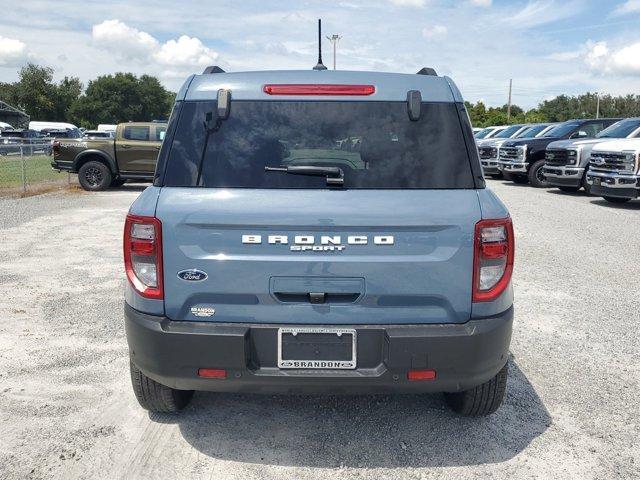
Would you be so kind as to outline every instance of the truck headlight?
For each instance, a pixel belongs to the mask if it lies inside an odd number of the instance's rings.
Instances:
[[[567,155],[567,164],[570,165],[574,165],[578,164],[580,156],[580,152],[581,150],[579,147],[578,149],[574,149],[568,150]]]
[[[623,151],[624,156],[625,170],[629,170],[633,173],[637,173],[640,168],[639,162],[640,164],[640,154],[634,151]]]

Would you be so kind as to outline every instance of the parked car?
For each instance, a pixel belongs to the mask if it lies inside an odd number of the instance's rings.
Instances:
[[[76,138],[78,139],[83,137],[82,132],[78,129],[57,129],[48,128],[40,130],[40,133],[49,138],[54,139],[68,138],[71,139]]]
[[[498,167],[503,173],[506,179],[519,183],[526,183],[539,188],[548,186],[543,170],[545,162],[545,150],[550,143],[558,140],[591,138],[601,131],[619,120],[619,118],[581,119],[570,120],[557,125],[541,136],[533,139],[519,139],[506,141],[500,148]]]
[[[69,130],[78,130],[77,126],[73,124],[65,122],[57,122],[35,121],[29,121],[29,129],[38,131],[47,130],[58,130],[62,131]]]
[[[591,151],[589,168],[587,174],[587,180],[592,194],[601,196],[607,201],[614,203],[625,203],[640,196],[640,138],[632,138],[628,139],[611,140],[596,144]]]
[[[478,131],[474,136],[477,140],[490,138],[498,133],[503,130],[507,128],[506,126],[493,126],[482,129],[479,133]]]
[[[512,223],[506,208],[485,185],[476,149],[465,147],[474,140],[462,97],[452,80],[425,68],[417,75],[340,71],[282,71],[235,73],[207,73],[190,78],[179,91],[159,158],[154,186],[145,190],[131,206],[124,230],[124,253],[127,278],[125,316],[133,389],[140,404],[150,411],[177,411],[186,405],[195,389],[223,392],[444,393],[455,412],[473,416],[490,414],[498,408],[504,395],[513,316],[511,278],[514,250]]]
[[[72,140],[58,140],[53,142],[53,156],[52,167],[57,170],[78,173],[78,181],[85,190],[95,191],[121,185],[127,180],[152,181],[158,154],[167,126],[166,124],[151,122],[130,122],[118,125],[115,138],[87,138]]]
[[[640,137],[640,118],[628,118],[620,121],[603,130],[592,139],[582,140],[565,140],[551,143],[547,146],[545,158],[545,165],[543,172],[549,186],[555,186],[564,191],[571,192],[576,192],[582,188],[589,194],[590,186],[587,181],[587,175],[591,151],[595,146],[608,139],[621,138],[635,138]]]
[[[531,131],[531,125],[519,124],[513,125],[499,132],[494,136],[488,139],[477,140],[477,144],[484,174],[498,177],[502,176],[497,166],[498,156],[498,149],[508,138],[518,138],[524,133]]]

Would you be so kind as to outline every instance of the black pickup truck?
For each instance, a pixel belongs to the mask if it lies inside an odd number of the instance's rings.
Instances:
[[[507,180],[511,180],[517,183],[525,183],[529,182],[532,186],[540,188],[549,186],[543,174],[543,168],[545,164],[545,149],[552,142],[560,140],[584,138],[592,138],[603,129],[620,120],[620,118],[602,118],[600,119],[574,119],[559,124],[540,137],[512,140],[506,142],[500,147],[498,167]]]

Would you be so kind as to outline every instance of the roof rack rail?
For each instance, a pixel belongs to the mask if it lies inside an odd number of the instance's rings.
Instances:
[[[420,75],[437,76],[436,70],[430,67],[424,67],[416,73]]]
[[[210,74],[221,73],[225,73],[225,71],[221,68],[219,66],[215,65],[216,66],[207,66],[203,72],[203,74]]]

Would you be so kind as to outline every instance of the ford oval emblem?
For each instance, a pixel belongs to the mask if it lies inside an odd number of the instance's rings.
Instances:
[[[208,275],[203,271],[196,269],[186,269],[188,270],[183,270],[177,273],[177,276],[181,279],[187,281],[202,281],[207,279]]]

